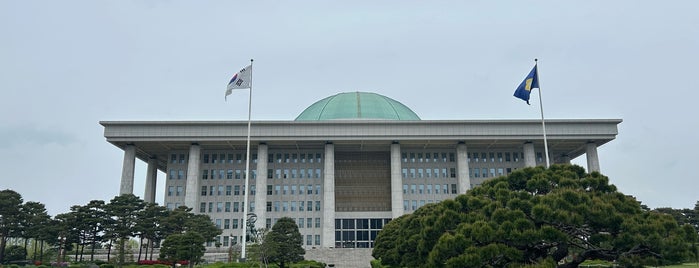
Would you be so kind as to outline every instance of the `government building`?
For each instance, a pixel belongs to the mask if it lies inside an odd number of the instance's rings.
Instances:
[[[541,120],[422,120],[409,108],[394,99],[374,93],[364,92],[349,92],[331,96],[310,104],[294,121],[252,121],[251,126],[251,152],[249,189],[245,189],[247,121],[102,121],[106,140],[125,152],[119,194],[133,193],[135,160],[147,162],[146,182],[144,200],[155,203],[156,179],[159,170],[165,173],[164,204],[169,209],[184,205],[198,213],[207,214],[223,232],[218,241],[225,247],[242,241],[243,206],[256,215],[255,228],[270,228],[281,216],[296,219],[306,248],[371,248],[378,232],[389,220],[414,211],[423,205],[453,198],[488,179],[508,174],[519,168],[546,165]],[[559,119],[545,121],[551,163],[568,163],[576,157],[586,156],[588,172],[600,170],[597,148],[616,138],[619,119]],[[249,200],[244,200],[244,192],[249,190]]]

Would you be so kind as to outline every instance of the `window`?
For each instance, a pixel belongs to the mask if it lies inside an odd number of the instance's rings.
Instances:
[[[208,205],[208,211],[209,213],[213,212],[213,202],[209,202]]]
[[[308,228],[312,228],[312,222],[313,224],[312,219],[313,218],[307,218],[306,221],[306,227]]]
[[[307,194],[310,195],[313,193],[313,189],[312,185],[308,185],[307,188],[308,186],[307,190]]]
[[[407,184],[403,184],[403,194],[407,194],[408,190],[408,186]]]
[[[503,154],[502,152],[498,152],[497,155],[498,160],[499,162],[503,162]]]
[[[473,153],[473,158],[476,163],[479,162],[479,153]]]
[[[228,169],[226,173],[226,179],[232,179],[233,177],[233,170],[229,169]],[[236,170],[236,173],[238,173],[238,170]],[[235,174],[238,175],[240,174]]]
[[[169,177],[169,179],[175,179],[176,175],[176,170],[170,170]]]
[[[281,187],[280,185],[275,185],[275,188],[274,195],[280,195]]]
[[[202,178],[203,180],[207,180],[208,178],[208,170],[203,170],[202,174]]]
[[[318,183],[315,188],[316,189],[315,192],[316,195],[319,195],[321,190],[321,187]]]
[[[268,162],[267,160],[268,163],[272,163],[274,162],[274,158],[273,156],[275,155],[271,154],[268,154],[268,160],[267,158]]]
[[[473,168],[473,174],[474,178],[478,178],[480,177],[480,173],[479,169],[480,170],[479,168],[475,168],[474,170]]]
[[[423,153],[419,153],[417,154],[418,156],[418,162],[422,163],[423,161]]]
[[[211,162],[212,164],[216,164],[217,162],[217,154],[212,154],[211,157]]]
[[[168,192],[167,194],[168,196],[172,196],[174,192],[174,186],[169,186],[168,188]]]
[[[435,194],[440,194],[441,191],[440,186],[441,185],[437,184],[433,187],[435,187]]]
[[[216,207],[216,212],[222,212],[223,210],[223,203],[221,202],[217,202]],[[219,223],[219,228],[220,226],[220,221]]]
[[[274,211],[277,212],[280,210],[280,202],[278,201],[274,201]]]
[[[426,178],[430,178],[431,176],[431,169],[427,168],[429,169],[425,169],[425,176]]]
[[[224,211],[227,212],[231,212],[231,202],[225,202],[225,207]]]
[[[184,171],[182,170],[178,170],[178,173],[177,178],[180,179],[184,179]]]
[[[423,170],[424,169],[420,168],[418,170],[418,178],[423,178],[424,176]]]
[[[296,194],[297,186],[298,185],[291,185],[291,190],[290,194],[292,195]]]
[[[488,168],[482,168],[481,171],[482,171],[482,175],[484,178],[488,176],[487,169]]]
[[[418,188],[418,192],[419,194],[423,194],[424,192],[424,185],[422,184],[420,184]]]
[[[304,228],[304,218],[298,218],[298,227],[300,228]]]
[[[296,212],[296,207],[297,203],[296,201],[291,201],[290,204],[290,211],[294,212],[295,210]]]
[[[233,202],[233,212],[238,212],[240,211],[239,202]]]
[[[206,211],[206,204],[205,202],[201,202],[200,205],[199,212],[201,213],[205,213]]]
[[[268,179],[272,179],[273,178],[273,174],[274,174],[272,169],[268,169],[267,172],[267,177]]]
[[[215,226],[219,229],[221,229],[222,225],[221,226],[221,222],[222,224],[221,219],[215,219]]]
[[[407,153],[403,153],[401,154],[402,158],[402,162],[407,163],[408,161]]]
[[[320,235],[315,235],[315,245],[320,245]]]
[[[450,168],[450,176],[451,178],[455,178],[456,176],[456,168]]]
[[[457,194],[457,189],[456,184],[451,184],[451,189],[452,187],[451,191],[452,189],[452,194]]]
[[[234,188],[234,192],[233,190],[234,195],[238,196],[239,194],[240,196],[240,185],[235,185]]]
[[[307,204],[307,211],[313,211],[312,206],[312,201],[308,201]]]
[[[231,188],[233,188],[229,185],[227,185],[226,187],[225,194],[226,192],[226,196],[230,196],[231,194]]]
[[[282,202],[282,211],[288,211],[289,203],[287,201],[283,201],[285,202]]]
[[[267,195],[271,195],[273,194],[273,190],[272,189],[273,185],[267,185]]]
[[[222,185],[219,185],[217,188],[217,195],[221,196],[222,194],[223,196],[223,189],[224,189]]]
[[[407,168],[403,168],[402,171],[402,178],[407,178],[408,170]]]
[[[238,169],[236,169],[235,172],[235,179],[241,179],[241,175],[242,171]]]
[[[425,187],[427,187],[426,192],[427,194],[431,194],[432,192],[432,186],[433,185],[429,184]]]
[[[315,228],[319,228],[321,227],[321,223],[320,218],[315,218]]]
[[[220,171],[219,169],[219,174],[218,179],[223,179],[225,175],[225,170],[221,169]]]
[[[413,168],[411,168],[410,171],[410,178],[415,178],[416,176],[415,177],[416,172],[414,171],[417,171]]]
[[[449,153],[449,162],[455,162],[455,154],[453,153]]]
[[[490,162],[495,162],[495,153],[491,152],[489,154]]]
[[[272,202],[266,202],[266,210],[267,212],[271,212],[272,210]]]
[[[417,202],[416,200],[412,200],[411,202],[412,206],[411,208],[412,210],[416,210],[417,208]]]
[[[283,195],[287,195],[288,191],[289,191],[289,187],[288,185],[284,185],[283,188]]]
[[[232,222],[232,229],[238,229],[239,225],[238,223],[238,219],[233,219]]]
[[[413,162],[414,163],[416,159],[415,158],[415,153],[410,153],[410,162]]]
[[[306,245],[310,245],[308,246],[312,245],[312,235],[307,235],[306,238]]]
[[[208,154],[204,154],[203,157],[203,162],[205,163],[209,163],[209,156]]]
[[[299,193],[300,195],[305,193],[306,190],[305,185],[299,185]]]
[[[172,154],[171,157],[171,163],[175,164],[176,162],[177,164],[177,156],[176,154]]]
[[[319,201],[315,201],[315,207],[316,211],[320,211],[321,209],[321,202]]]
[[[408,200],[404,200],[403,202],[404,210],[407,211],[409,207],[409,202]]]
[[[305,207],[305,201],[299,201],[299,211],[304,211]]]
[[[411,185],[411,189],[410,193],[412,194],[415,194],[416,192],[417,186],[414,184]]]
[[[255,195],[256,193],[256,185],[251,185],[250,188],[250,193],[251,195]]]
[[[176,196],[180,196],[183,195],[183,187],[181,186],[177,186],[176,190],[177,192],[176,191]]]

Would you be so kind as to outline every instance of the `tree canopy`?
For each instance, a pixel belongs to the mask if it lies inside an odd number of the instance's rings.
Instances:
[[[302,247],[303,243],[303,239],[294,220],[288,217],[282,217],[272,227],[271,231],[266,235],[264,241],[263,240],[264,247],[269,249],[269,251],[265,253],[269,256],[270,261],[278,264],[280,268],[284,268],[287,264],[300,261],[304,259],[303,255],[305,251]]]
[[[689,256],[689,248],[697,233],[689,224],[681,227],[670,215],[644,210],[635,198],[620,193],[614,185],[609,184],[608,178],[596,172],[587,174],[582,167],[569,165],[555,165],[548,169],[541,167],[520,169],[507,176],[489,180],[454,199],[424,206],[412,213],[398,218],[388,223],[378,235],[372,255],[386,265],[405,267],[516,267],[528,264],[559,263],[559,267],[576,267],[585,260],[592,259],[615,261],[630,266],[647,264],[680,262]]]

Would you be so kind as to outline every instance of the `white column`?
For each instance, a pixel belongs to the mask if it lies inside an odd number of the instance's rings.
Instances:
[[[463,194],[470,189],[470,181],[469,172],[468,157],[467,146],[460,142],[457,146],[457,177],[459,190],[458,194]]]
[[[148,161],[145,190],[144,195],[144,201],[152,203],[155,203],[156,188],[157,180],[157,171],[158,173],[157,164],[157,160],[155,157],[151,157]]]
[[[586,147],[587,168],[589,173],[596,171],[596,172],[600,172],[600,168],[597,150],[597,145],[593,142],[589,142],[586,146]]]
[[[393,143],[390,148],[391,162],[390,161],[391,171],[391,194],[392,218],[394,219],[403,215],[404,213],[403,201],[404,199],[402,189],[401,161],[401,149],[399,143]]]
[[[334,164],[334,145],[328,142],[325,146],[324,168],[323,179],[323,214],[322,237],[322,241],[321,246],[326,248],[330,247],[334,247],[335,231],[334,220],[335,222],[335,199]]]
[[[124,150],[124,154],[122,172],[120,190],[119,195],[128,194],[133,194],[134,174],[135,165],[136,147],[132,144],[127,144]]]
[[[258,144],[258,150],[256,184],[256,194],[254,198],[255,202],[255,210],[254,212],[257,216],[257,220],[255,224],[255,228],[265,228],[266,219],[267,181],[267,172],[268,150],[268,146],[265,144]]]
[[[191,211],[198,211],[197,208],[199,189],[199,179],[200,159],[200,155],[201,149],[199,144],[193,143],[190,147],[188,163],[186,180],[185,199],[184,205],[188,207],[194,209]]]
[[[524,157],[524,161],[525,167],[535,167],[536,165],[536,160],[534,146],[532,142],[525,142],[523,146]]]

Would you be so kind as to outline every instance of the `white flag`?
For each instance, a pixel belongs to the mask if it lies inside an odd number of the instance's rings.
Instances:
[[[252,65],[248,65],[248,66],[242,69],[237,73],[233,76],[228,85],[224,98],[231,94],[233,89],[242,89],[251,87],[251,79]]]

